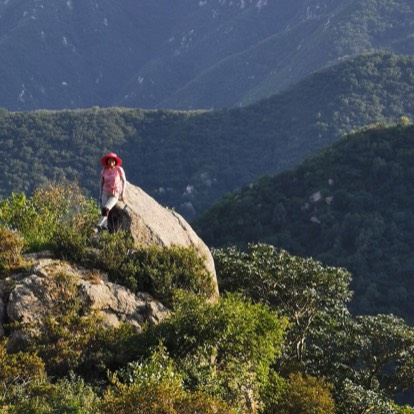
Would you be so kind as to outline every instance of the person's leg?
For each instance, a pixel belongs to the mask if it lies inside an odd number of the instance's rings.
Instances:
[[[107,223],[110,210],[115,206],[118,200],[117,197],[111,196],[106,195],[108,194],[102,194],[101,209],[101,217],[97,225],[100,229],[105,229],[109,228]]]

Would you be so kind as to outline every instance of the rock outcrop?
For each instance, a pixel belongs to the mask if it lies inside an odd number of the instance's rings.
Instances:
[[[166,307],[146,293],[133,293],[124,287],[107,281],[105,275],[96,271],[87,270],[79,266],[51,258],[41,258],[35,260],[31,270],[26,274],[20,274],[12,276],[0,282],[0,337],[4,336],[3,323],[19,323],[21,328],[14,331],[8,339],[11,348],[18,348],[19,342],[36,333],[44,318],[54,316],[54,310],[59,311],[59,303],[67,297],[68,284],[72,286],[74,297],[79,300],[82,308],[87,313],[94,310],[101,321],[103,327],[117,327],[122,323],[129,323],[138,333],[144,323],[154,324],[163,320],[170,313]]]
[[[214,261],[211,252],[202,240],[198,236],[184,218],[173,210],[163,207],[151,197],[138,187],[128,183],[126,191],[125,203],[119,202],[110,213],[109,220],[109,227],[110,231],[115,231],[119,229],[123,229],[131,232],[134,242],[137,247],[148,246],[155,244],[168,247],[174,245],[193,248],[197,251],[198,255],[204,259],[207,270],[212,276],[215,282],[216,290],[216,294],[218,297],[218,286],[216,276]]]
[[[19,349],[19,344],[23,344],[28,338],[37,336],[45,319],[62,314],[62,306],[68,297],[79,302],[84,314],[96,313],[103,327],[116,327],[123,323],[129,323],[138,333],[144,324],[152,324],[160,322],[169,314],[169,310],[160,302],[147,293],[133,293],[125,287],[109,282],[105,274],[101,272],[84,268],[75,264],[55,259],[50,254],[25,257],[33,263],[30,271],[12,275],[0,281],[0,338],[8,336],[8,348]],[[215,301],[219,294],[214,262],[211,252],[190,226],[179,214],[160,205],[138,187],[128,183],[125,203],[119,203],[111,212],[109,219],[109,231],[123,229],[130,232],[137,248],[148,247],[154,244],[167,247],[175,246],[192,247],[204,261],[207,270],[213,279],[215,292],[209,299]],[[19,327],[6,334],[4,329],[6,325]]]

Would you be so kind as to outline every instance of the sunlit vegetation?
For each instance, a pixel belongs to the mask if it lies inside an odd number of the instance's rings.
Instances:
[[[102,272],[133,289],[149,287],[153,294],[170,305],[171,315],[157,325],[147,325],[139,334],[127,325],[102,329],[97,315],[80,301],[73,275],[59,273],[49,280],[55,299],[47,315],[37,321],[38,334],[15,351],[8,343],[8,336],[20,326],[7,324],[5,336],[0,343],[0,413],[48,412],[101,413],[189,413],[271,414],[324,413],[356,414],[374,409],[379,413],[411,413],[411,407],[400,406],[394,401],[399,393],[413,389],[413,368],[414,330],[392,315],[353,317],[348,311],[350,274],[344,269],[323,266],[320,262],[293,256],[268,244],[252,244],[246,253],[235,247],[214,251],[221,293],[220,299],[214,303],[206,300],[204,278],[191,251],[150,250],[145,254],[123,258],[126,278],[122,278],[123,271],[114,272],[114,265],[129,242],[126,233],[107,234],[98,245],[90,239],[91,223],[98,213],[77,186],[53,185],[35,191],[45,197],[14,195],[0,205],[2,232],[13,235],[2,253],[3,279],[14,272],[25,272],[26,252],[49,248],[63,259],[75,251],[78,263]],[[30,228],[25,227],[24,210],[39,224],[39,235],[35,239]],[[63,227],[67,235],[78,234],[66,245],[58,235]],[[85,254],[92,246],[96,255],[92,264],[90,254]],[[5,214],[15,205],[16,215]],[[160,289],[161,282],[164,274],[167,283]]]

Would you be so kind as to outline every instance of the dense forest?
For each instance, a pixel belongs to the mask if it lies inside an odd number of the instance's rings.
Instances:
[[[330,265],[345,267],[353,274],[353,281],[351,286],[355,293],[351,308],[357,313],[370,314],[390,312],[405,318],[410,323],[414,323],[413,290],[414,208],[414,170],[412,160],[414,156],[414,127],[410,125],[381,126],[377,125],[344,137],[339,141],[315,156],[308,159],[295,169],[273,176],[264,177],[244,189],[227,195],[194,224],[200,235],[210,246],[236,245],[245,249],[250,242],[266,242],[303,257],[312,257]],[[401,122],[409,122],[404,117]]]
[[[36,190],[31,198],[20,192],[0,202],[0,234],[3,241],[0,247],[1,293],[13,289],[13,281],[28,275],[32,256],[24,254],[48,249],[58,258],[75,262],[95,273],[104,271],[112,281],[138,292],[143,283],[152,288],[147,292],[169,305],[171,315],[157,324],[148,324],[138,333],[126,324],[105,329],[99,317],[79,300],[79,292],[71,274],[59,273],[45,277],[60,298],[44,317],[27,323],[4,324],[6,334],[0,342],[0,412],[6,414],[36,413],[121,414],[141,413],[214,414],[356,414],[372,412],[379,414],[411,414],[414,410],[403,402],[414,388],[413,361],[414,329],[392,314],[352,317],[347,308],[351,294],[349,287],[351,275],[344,269],[323,265],[317,261],[294,256],[269,244],[251,244],[246,252],[235,247],[213,250],[221,294],[217,302],[206,301],[205,280],[199,278],[200,261],[191,249],[152,248],[125,255],[131,248],[131,237],[124,232],[94,236],[93,225],[98,213],[94,204],[76,184],[56,184]],[[18,350],[7,340],[16,329],[28,333]],[[168,292],[158,290],[167,271],[173,281]],[[30,335],[36,327],[38,335]]]
[[[283,93],[244,108],[213,111],[191,111],[187,112],[114,108],[104,109],[21,112],[0,111],[0,157],[5,160],[0,167],[0,196],[7,197],[14,191],[30,194],[35,188],[50,179],[76,179],[93,196],[97,194],[101,154],[114,150],[122,157],[128,180],[142,188],[164,205],[174,208],[188,218],[192,218],[220,199],[223,194],[248,184],[265,174],[275,174],[297,165],[307,156],[337,140],[342,134],[367,124],[385,120],[396,120],[403,114],[414,118],[414,58],[383,54],[373,54],[347,60],[313,75]]]

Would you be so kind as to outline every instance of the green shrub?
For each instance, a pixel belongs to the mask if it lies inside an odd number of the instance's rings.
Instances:
[[[335,414],[335,404],[331,393],[333,387],[322,378],[317,378],[296,373],[292,373],[289,377],[285,391],[279,403],[269,414],[273,413],[278,414]]]
[[[41,358],[35,353],[26,353],[22,352],[16,353],[8,353],[6,349],[6,340],[2,340],[0,343],[0,389],[7,389],[10,385],[14,385],[20,383],[25,383],[34,380],[46,378],[45,365]]]
[[[64,259],[76,261],[81,263],[87,261],[90,248],[90,238],[93,233],[93,225],[96,215],[92,212],[87,211],[82,214],[80,213],[72,218],[70,222],[61,222],[53,235],[51,239],[51,247],[56,256]]]
[[[376,390],[366,388],[360,385],[354,383],[348,379],[343,380],[342,389],[336,392],[340,394],[336,396],[336,403],[338,412],[342,414],[367,413],[384,414],[393,414],[398,411],[394,411],[395,406],[384,394],[380,393]]]
[[[102,412],[109,414],[127,414],[134,413],[157,414],[163,413],[168,414],[191,414],[199,412],[205,414],[234,414],[238,412],[218,398],[214,398],[200,391],[193,392],[185,389],[182,377],[163,347],[158,347],[146,361],[131,363],[126,370],[112,376],[112,386],[108,388],[101,405]]]
[[[401,115],[398,120],[398,124],[402,126],[406,126],[411,124],[410,118],[406,115]]]
[[[36,380],[13,386],[4,398],[0,407],[0,413],[5,414],[44,414],[61,413],[84,414],[99,414],[99,400],[91,386],[87,385],[82,378],[71,376],[70,378],[60,379],[52,383],[49,379]]]
[[[150,293],[164,303],[170,306],[172,305],[174,293],[177,289],[197,294],[206,297],[210,297],[215,293],[214,282],[212,276],[207,270],[205,266],[204,260],[199,257],[194,249],[176,246],[167,247],[151,246],[151,247],[137,251],[134,256],[134,260],[139,263],[139,273],[137,281],[137,289],[141,291],[145,291]]]
[[[173,306],[173,299],[175,290],[182,290],[198,294],[209,298],[216,292],[213,278],[206,269],[204,260],[198,256],[196,251],[191,248],[175,246],[168,247],[152,246],[134,250],[134,246],[129,233],[121,231],[114,234],[103,234],[99,242],[98,266],[107,271],[111,280],[127,287],[135,292],[140,291],[147,292],[168,306]]]
[[[397,404],[393,403],[391,403],[392,407],[395,410],[395,414],[414,414],[414,407],[406,405],[404,406],[398,406]]]
[[[194,391],[201,389],[213,396],[221,398],[229,404],[242,410],[249,406],[260,405],[260,392],[266,387],[271,366],[281,352],[286,321],[269,310],[265,305],[253,304],[247,299],[243,300],[236,294],[221,299],[215,305],[193,295],[182,293],[176,298],[175,315],[156,326],[149,327],[145,333],[135,338],[135,351],[144,355],[147,347],[163,339],[167,350],[178,366],[188,388]]]
[[[136,292],[137,287],[137,273],[139,268],[130,253],[133,251],[134,245],[132,238],[129,232],[122,230],[112,234],[108,232],[101,233],[95,244],[95,248],[97,249],[96,258],[96,265],[106,271],[107,271],[112,281],[123,285]]]
[[[36,189],[32,197],[28,198],[23,193],[17,194],[13,193],[9,198],[0,203],[0,223],[9,228],[18,230],[23,237],[30,251],[37,251],[42,249],[51,247],[51,240],[55,235],[60,233],[62,223],[68,223],[75,224],[72,219],[80,215],[85,219],[83,224],[88,221],[88,226],[78,226],[77,230],[81,229],[83,234],[87,230],[91,228],[91,217],[95,210],[95,218],[97,213],[92,200],[87,200],[83,195],[81,190],[76,184],[64,183],[59,184],[55,183],[50,183],[47,187]]]
[[[8,271],[19,266],[23,260],[22,253],[25,247],[25,243],[18,231],[12,231],[6,228],[0,226],[0,273],[3,273]]]
[[[304,344],[314,335],[318,335],[326,327],[343,318],[345,307],[351,296],[349,285],[351,277],[350,273],[344,269],[325,266],[320,262],[309,258],[303,258],[291,255],[286,251],[264,243],[249,244],[248,252],[244,252],[234,247],[213,251],[219,283],[221,291],[237,291],[257,302],[267,304],[288,318],[290,323],[289,330],[286,338],[287,346],[285,350],[289,363],[302,360],[306,357]]]
[[[35,221],[38,214],[34,206],[31,201],[27,199],[25,194],[21,193],[12,193],[12,195],[7,199],[0,202],[0,220],[2,225],[8,228],[19,231],[23,236],[30,248],[32,239],[36,235],[33,235],[33,228],[35,225]]]

